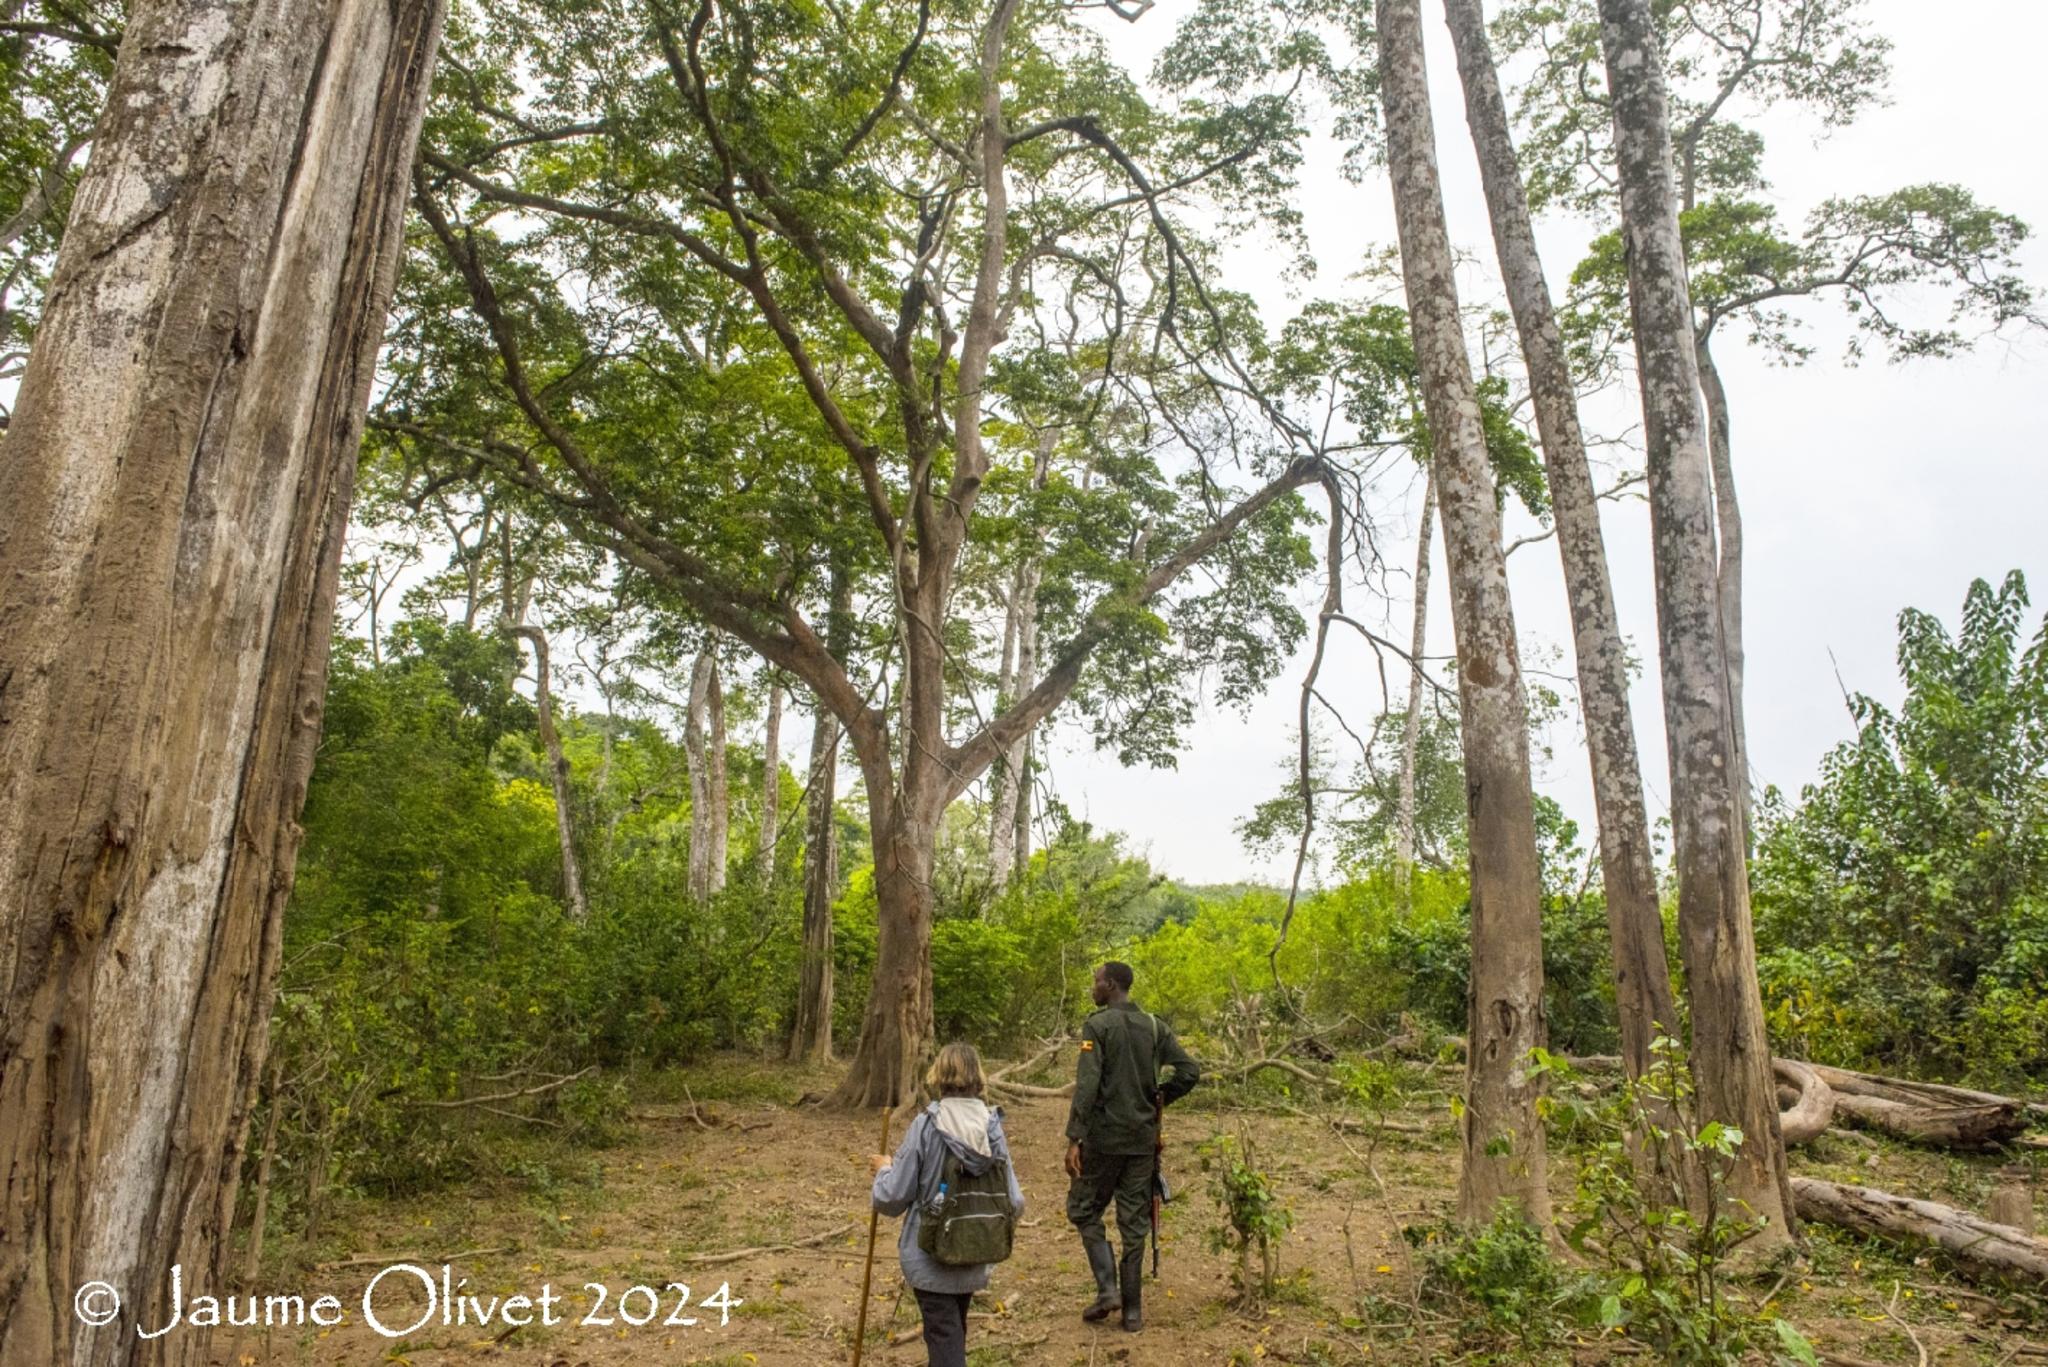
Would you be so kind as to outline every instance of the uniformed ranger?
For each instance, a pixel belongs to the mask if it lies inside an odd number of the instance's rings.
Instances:
[[[1134,975],[1129,965],[1110,961],[1095,970],[1092,997],[1098,1008],[1083,1025],[1076,1084],[1066,1133],[1070,1143],[1065,1165],[1071,1180],[1067,1214],[1080,1234],[1099,1294],[1081,1317],[1094,1323],[1121,1309],[1123,1329],[1134,1332],[1141,1328],[1141,1284],[1159,1136],[1159,1109],[1186,1094],[1199,1082],[1199,1070],[1167,1026],[1129,1000]],[[1119,1266],[1106,1236],[1102,1213],[1114,1198],[1123,1255]],[[1171,1068],[1170,1077],[1160,1081],[1161,1067]]]

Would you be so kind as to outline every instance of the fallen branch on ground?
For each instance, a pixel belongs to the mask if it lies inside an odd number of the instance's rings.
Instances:
[[[593,1064],[573,1074],[557,1077],[532,1087],[451,1100],[418,1100],[412,1104],[427,1108],[450,1109],[479,1106],[549,1093],[559,1089],[596,1071],[598,1066]]]
[[[814,1248],[837,1238],[852,1234],[856,1228],[856,1224],[848,1223],[815,1235],[792,1242],[747,1247],[716,1253],[690,1255],[677,1260],[682,1264],[695,1266],[724,1264],[766,1254]]]
[[[1281,1071],[1318,1086],[1335,1089],[1342,1086],[1336,1080],[1313,1072],[1289,1060],[1268,1056],[1248,1063],[1219,1069],[1212,1075],[1218,1081],[1230,1079],[1245,1080],[1261,1070],[1270,1069]]]
[[[1799,1219],[1837,1225],[1870,1236],[1930,1240],[1951,1254],[1962,1266],[1981,1273],[2023,1278],[2038,1285],[2048,1285],[2048,1245],[2015,1228],[1994,1223],[1972,1213],[1935,1202],[1902,1197],[1877,1190],[1796,1176],[1790,1179]]]
[[[986,1081],[1000,1083],[1014,1074],[1029,1074],[1068,1044],[1068,1039],[1063,1036],[1050,1042],[1037,1054],[1026,1060],[1011,1063],[989,1075]]]
[[[341,1270],[364,1266],[378,1266],[396,1263],[435,1264],[452,1263],[469,1259],[518,1251],[519,1245],[471,1249],[431,1256],[413,1252],[401,1252],[353,1257],[339,1261],[314,1263],[315,1270],[323,1272]]]
[[[1074,1083],[1068,1083],[1058,1087],[1047,1087],[988,1079],[987,1086],[992,1090],[1021,1097],[1058,1098],[1070,1097],[1074,1089]]]

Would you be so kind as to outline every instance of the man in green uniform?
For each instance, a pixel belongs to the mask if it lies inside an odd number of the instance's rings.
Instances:
[[[1098,1008],[1083,1025],[1077,1078],[1066,1133],[1070,1143],[1065,1165],[1071,1181],[1067,1215],[1079,1231],[1098,1290],[1097,1298],[1083,1313],[1084,1321],[1097,1322],[1121,1308],[1123,1329],[1134,1332],[1141,1328],[1141,1288],[1159,1129],[1159,1109],[1186,1094],[1200,1081],[1198,1068],[1167,1026],[1129,1000],[1134,974],[1127,964],[1109,961],[1095,971],[1092,997]],[[1114,1198],[1123,1254],[1119,1265],[1107,1240],[1102,1215]],[[1160,1082],[1161,1066],[1172,1069],[1170,1077]]]

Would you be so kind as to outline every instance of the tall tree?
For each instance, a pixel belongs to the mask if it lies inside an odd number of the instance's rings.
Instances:
[[[757,845],[759,872],[764,882],[773,882],[779,836],[782,768],[780,734],[783,706],[783,690],[780,677],[770,674],[763,742],[763,783]]]
[[[522,626],[512,628],[509,634],[529,643],[534,653],[537,724],[554,799],[562,872],[564,900],[572,918],[586,920],[588,911],[575,844],[572,792],[569,763],[553,718],[549,650],[546,635],[538,628]]]
[[[1866,0],[1694,0],[1652,9],[1666,67],[1681,230],[1687,254],[1717,522],[1719,598],[1742,783],[1737,800],[1748,832],[1750,794],[1744,709],[1743,594],[1744,532],[1735,478],[1731,400],[1714,346],[1732,324],[1741,323],[1747,341],[1782,361],[1800,362],[1812,353],[1798,338],[1794,309],[1803,300],[1834,298],[1858,324],[1851,359],[1873,341],[1896,359],[1948,355],[1975,343],[1964,323],[1992,329],[2029,316],[2034,294],[2016,273],[2015,253],[2028,227],[1953,184],[1919,184],[1877,194],[1828,197],[1794,233],[1765,199],[1764,144],[1752,116],[1776,105],[1794,105],[1830,129],[1848,125],[1885,96],[1891,43],[1868,28]],[[1519,106],[1529,134],[1522,150],[1533,198],[1608,219],[1614,214],[1612,118],[1600,91],[1598,23],[1593,0],[1511,0],[1500,23],[1508,43],[1536,54]],[[1608,358],[1629,329],[1622,238],[1609,232],[1573,274],[1594,357]],[[1914,303],[1943,298],[1947,315],[1934,323],[1913,321]]]
[[[994,793],[991,818],[991,882],[999,889],[1027,866],[1030,854],[1029,843],[1030,800],[1027,761],[1032,736],[1026,731],[1009,748],[993,767]],[[1006,703],[1030,692],[1037,683],[1039,614],[1038,595],[1042,574],[1042,549],[1028,543],[1016,568],[1007,603],[1005,635],[1005,679],[999,694]],[[1059,429],[1049,425],[1038,431],[1030,487],[1035,493],[1045,490],[1059,436]]]
[[[1377,0],[1379,80],[1407,300],[1428,420],[1456,635],[1463,743],[1470,807],[1472,968],[1459,1212],[1465,1222],[1485,1222],[1507,1201],[1541,1229],[1548,1226],[1544,1129],[1536,1107],[1539,1085],[1528,1056],[1543,1043],[1541,897],[1524,696],[1493,477],[1456,294],[1455,267],[1445,223],[1430,111],[1419,0]]]
[[[291,888],[303,797],[320,723],[328,644],[358,437],[390,293],[409,169],[443,14],[438,3],[220,6],[149,0],[135,6],[0,459],[0,681],[0,1170],[10,1175],[0,1222],[0,1362],[206,1362],[204,1330],[141,1340],[129,1316],[89,1329],[73,1315],[73,1292],[93,1277],[115,1285],[140,1317],[159,1316],[172,1265],[183,1264],[188,1285],[225,1283],[236,1177],[265,1052],[283,905]]]
[[[1397,827],[1394,854],[1394,870],[1398,902],[1404,915],[1412,910],[1412,882],[1416,851],[1417,791],[1417,765],[1422,727],[1430,572],[1436,496],[1434,464],[1428,464],[1417,544],[1409,657],[1410,671],[1397,782]]]
[[[686,707],[685,738],[691,806],[690,844],[687,882],[690,898],[701,903],[724,888],[726,879],[728,816],[723,698],[719,667],[714,645],[706,644],[695,657]]]
[[[1489,45],[1481,0],[1445,0],[1498,258],[1520,342],[1545,463],[1572,624],[1580,697],[1591,766],[1624,1066],[1631,1077],[1642,1077],[1652,1064],[1651,1044],[1660,1034],[1679,1029],[1663,934],[1663,925],[1628,686],[1626,645],[1619,628],[1601,525],[1566,349],[1543,270],[1502,92]]]
[[[827,1063],[833,1058],[834,976],[834,902],[838,892],[836,800],[841,729],[838,719],[827,707],[813,704],[814,724],[809,768],[803,877],[803,918],[796,1011],[788,1053],[791,1060]],[[854,631],[851,579],[843,562],[832,564],[826,623],[826,645],[835,658],[846,658]]]
[[[448,85],[416,194],[429,248],[409,295],[384,428],[422,453],[481,463],[490,479],[546,503],[574,533],[641,570],[671,602],[797,678],[840,723],[865,781],[880,916],[875,975],[842,1104],[896,1102],[914,1085],[931,1039],[931,873],[946,806],[1077,689],[1129,759],[1169,756],[1201,661],[1221,659],[1235,697],[1265,678],[1303,627],[1284,589],[1308,558],[1295,491],[1321,477],[1318,444],[1260,406],[1230,343],[1257,326],[1246,304],[1207,285],[1204,252],[1173,216],[1191,198],[1240,206],[1281,201],[1298,131],[1284,102],[1155,111],[1067,12],[997,1],[938,22],[928,9],[897,2],[858,12],[790,4],[634,12],[632,24],[581,24],[557,5],[521,4],[494,18],[488,62]],[[991,716],[975,693],[981,633],[953,614],[962,564],[993,545],[976,526],[984,488],[1022,465],[1015,417],[1046,389],[1083,415],[1072,437],[1092,450],[1095,485],[1042,490],[1048,542],[1038,682]],[[832,555],[844,555],[871,621],[838,655],[814,628]],[[1089,424],[1113,393],[1153,415],[1144,440],[1111,442]],[[1043,338],[1059,316],[1081,320],[1083,365]],[[532,68],[534,96],[518,115],[513,67]],[[1190,566],[1228,557],[1209,585],[1184,585]],[[492,218],[514,211],[541,231],[496,234]],[[875,677],[884,659],[899,688],[884,692]],[[1130,352],[1141,370],[1095,363]]]
[[[1736,740],[1719,611],[1713,500],[1673,167],[1663,65],[1649,0],[1600,0],[1601,40],[1605,52],[1645,429],[1665,718],[1671,773],[1675,858],[1679,884],[1679,930],[1692,1016],[1691,1064],[1702,1118],[1737,1128],[1744,1138],[1724,1185],[1733,1206],[1765,1222],[1758,1247],[1789,1241],[1793,1214],[1756,966],[1745,843],[1737,797]]]

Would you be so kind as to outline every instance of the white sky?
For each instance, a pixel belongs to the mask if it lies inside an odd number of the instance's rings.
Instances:
[[[1761,779],[1795,792],[1849,728],[1829,652],[1850,688],[1895,700],[1895,616],[1909,604],[1953,620],[1969,580],[2025,570],[2036,597],[2029,630],[2048,601],[2048,338],[1993,339],[1962,360],[1846,367],[1839,359],[1848,330],[1836,304],[1806,305],[1816,359],[1796,371],[1770,366],[1730,335],[1716,349],[1731,397],[1736,472],[1746,531],[1747,719],[1753,766]],[[1828,194],[1874,193],[1925,180],[1953,181],[2048,232],[2048,156],[2043,155],[2039,53],[2048,42],[2048,7],[2016,0],[1930,5],[1910,0],[1870,0],[1875,27],[1895,41],[1891,103],[1822,141],[1814,124],[1790,113],[1757,121],[1769,140],[1766,173],[1789,225]],[[1290,662],[1249,714],[1205,706],[1177,771],[1123,770],[1070,723],[1055,736],[1053,783],[1078,814],[1129,834],[1160,868],[1182,881],[1285,880],[1288,860],[1256,861],[1240,846],[1233,825],[1283,783],[1306,653]],[[1665,814],[1668,789],[1655,666],[1655,621],[1646,508],[1606,504],[1606,535],[1623,627],[1646,666],[1633,695],[1653,819]],[[1327,147],[1308,167],[1301,199],[1321,275],[1313,290],[1340,294],[1354,265],[1396,236],[1386,182],[1345,183]],[[1452,239],[1491,272],[1491,242],[1440,8],[1425,4],[1433,98]],[[1568,673],[1569,625],[1555,547],[1545,542],[1511,558],[1512,587],[1525,660],[1551,654]],[[1334,631],[1322,688],[1360,723],[1378,709],[1377,669],[1363,644]],[[1576,730],[1560,729],[1540,784],[1592,833],[1590,789]],[[1274,323],[1299,307],[1255,249],[1236,252],[1228,284],[1254,293]],[[1592,234],[1584,224],[1553,220],[1540,228],[1548,273],[1560,284]],[[1142,70],[1179,8],[1169,0],[1115,39],[1120,54]],[[1349,609],[1404,642],[1411,603],[1379,601],[1353,590]],[[1432,586],[1430,654],[1449,653],[1452,633],[1439,541]],[[1390,560],[1412,565],[1419,479],[1385,549]],[[2022,258],[2028,280],[2048,290],[2048,252],[2037,239]],[[1618,403],[1588,420],[1613,432],[1633,419]],[[1467,300],[1498,295],[1476,270],[1466,278]],[[1299,606],[1312,618],[1319,591],[1304,585]]]

